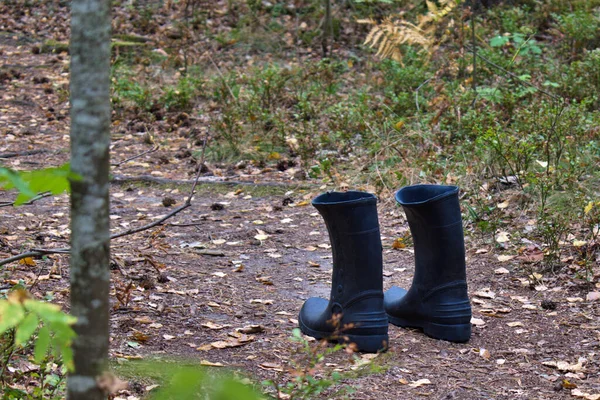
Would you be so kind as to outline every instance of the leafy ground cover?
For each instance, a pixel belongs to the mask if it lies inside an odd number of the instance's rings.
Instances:
[[[213,369],[230,367],[243,379],[280,398],[354,397],[359,398],[493,398],[595,398],[600,394],[598,225],[600,218],[598,174],[599,3],[595,1],[511,1],[485,7],[456,6],[431,24],[426,42],[410,38],[414,31],[393,30],[402,20],[417,24],[420,16],[437,15],[424,1],[333,3],[330,35],[324,35],[324,10],[320,1],[289,2],[221,1],[114,2],[113,14],[113,118],[111,218],[115,232],[150,223],[185,201],[190,180],[200,168],[202,182],[191,207],[158,228],[112,241],[113,313],[111,320],[111,351],[116,373],[131,384],[116,396],[144,397],[155,383],[128,371],[132,360],[158,356],[179,364],[194,361]],[[328,351],[293,334],[298,311],[305,297],[328,294],[331,262],[325,226],[308,202],[324,190],[364,189],[379,194],[384,250],[385,286],[409,285],[413,266],[410,237],[402,212],[392,202],[392,192],[403,185],[422,182],[460,185],[467,247],[468,276],[474,311],[474,336],[466,346],[432,340],[417,332],[390,327],[391,351],[375,357]],[[61,1],[6,2],[0,5],[0,85],[2,89],[0,153],[3,166],[26,170],[63,165],[68,159],[68,3]],[[68,196],[49,196],[13,209],[14,193],[2,192],[0,253],[4,258],[35,248],[64,248],[68,241]],[[24,285],[37,298],[68,304],[68,263],[65,255],[57,254],[3,265],[1,289],[6,293]],[[10,348],[10,338],[3,337],[2,377],[5,388],[29,390],[33,398],[60,397],[61,367],[51,362],[38,366],[28,358],[28,348]],[[409,43],[400,47],[401,62],[374,56],[383,38]],[[374,25],[356,22],[370,17],[383,33],[372,49],[361,45]]]

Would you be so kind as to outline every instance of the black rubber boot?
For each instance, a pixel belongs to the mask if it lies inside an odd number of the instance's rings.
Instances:
[[[363,192],[351,191],[343,193],[333,192],[325,193],[315,198],[312,203],[325,220],[332,248],[333,258],[332,286],[330,299],[310,297],[304,304],[299,315],[299,325],[302,332],[315,338],[341,342],[354,343],[358,351],[375,352],[387,349],[388,343],[388,321],[383,304],[382,265],[382,250],[375,195]]]
[[[396,194],[396,201],[403,206],[410,228],[414,244],[415,270],[412,285],[408,291],[395,286],[385,292],[385,308],[391,323],[401,327],[421,328],[425,334],[433,338],[455,342],[467,342],[471,334],[471,317],[472,313],[467,290],[464,239],[462,222],[458,196],[458,188],[454,186],[430,185],[416,185],[402,188]]]

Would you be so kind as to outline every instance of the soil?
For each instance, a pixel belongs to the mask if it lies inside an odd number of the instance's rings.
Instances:
[[[324,221],[310,205],[310,198],[335,187],[315,181],[298,181],[289,170],[281,172],[277,168],[239,169],[214,166],[202,179],[243,182],[248,184],[202,183],[193,199],[192,206],[156,228],[112,241],[111,360],[156,356],[191,358],[238,369],[254,379],[290,379],[287,370],[298,346],[289,340],[303,301],[310,296],[328,296],[331,273],[331,253]],[[590,288],[549,276],[532,285],[518,260],[499,262],[494,247],[483,247],[477,236],[466,236],[468,280],[474,315],[473,336],[467,344],[456,344],[430,339],[418,331],[390,326],[390,351],[373,358],[339,352],[327,357],[327,367],[355,373],[343,383],[355,387],[354,399],[422,398],[451,399],[547,399],[572,398],[569,383],[588,393],[600,393],[600,302],[585,300]],[[1,76],[0,154],[23,153],[1,160],[5,166],[26,169],[60,165],[68,160],[68,104],[60,89],[68,84],[68,54],[34,54],[41,37],[30,37],[7,25],[0,34]],[[152,149],[155,143],[161,143],[160,149],[113,168],[112,174],[131,177],[148,176],[162,178],[164,183],[117,181],[111,187],[111,216],[113,232],[147,224],[185,201],[190,185],[177,181],[192,179],[196,166],[188,151],[188,140],[153,128],[154,140],[145,140],[145,133],[117,121],[113,125],[112,159],[115,163]],[[46,197],[28,206],[0,208],[0,259],[31,249],[68,246],[68,195]],[[54,254],[29,263],[13,262],[2,269],[0,284],[5,289],[22,279],[37,298],[52,292],[54,301],[67,307],[69,280],[67,255]],[[380,201],[379,212],[384,250],[384,288],[410,285],[414,264],[411,248],[393,249],[393,241],[409,232],[403,214],[388,195]],[[568,362],[572,371],[558,369],[543,363]],[[13,201],[14,193],[0,191],[0,201]],[[370,369],[355,371],[358,359],[371,364]],[[431,382],[414,388],[408,384],[425,378]],[[245,334],[236,336],[236,329],[256,325]],[[34,149],[44,153],[26,155]]]

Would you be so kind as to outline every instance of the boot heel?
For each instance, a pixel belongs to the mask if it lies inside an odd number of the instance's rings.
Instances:
[[[437,339],[458,343],[464,343],[469,341],[471,334],[471,323],[466,324],[450,325],[431,323],[425,323],[423,326],[423,332],[428,336]]]
[[[388,350],[389,343],[389,339],[388,335],[343,335],[344,340],[339,340],[345,343],[351,343],[355,344],[359,352],[366,352],[371,353],[384,352]]]

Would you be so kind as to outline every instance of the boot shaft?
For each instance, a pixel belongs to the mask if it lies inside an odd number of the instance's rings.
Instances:
[[[332,248],[333,263],[331,301],[340,303],[344,303],[362,292],[369,291],[376,291],[383,292],[382,275],[382,249],[377,211],[377,200],[375,196],[364,192],[351,191],[347,192],[331,192],[325,193],[315,198],[312,203],[322,216],[327,227]]]
[[[458,198],[458,190],[457,186],[431,185],[415,185],[400,189],[395,196],[398,203],[402,205],[408,221],[413,239],[415,255],[415,272],[413,283],[424,288],[430,288],[453,281],[466,280],[464,238],[461,213]]]

